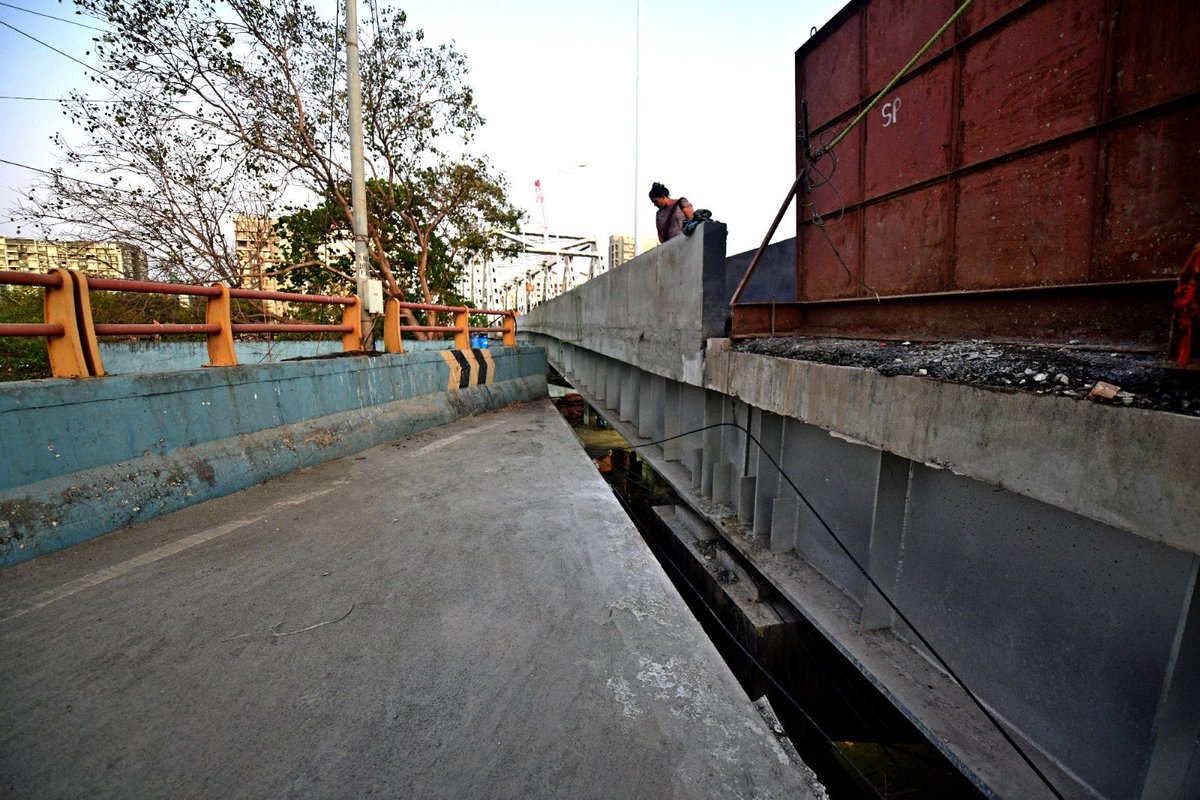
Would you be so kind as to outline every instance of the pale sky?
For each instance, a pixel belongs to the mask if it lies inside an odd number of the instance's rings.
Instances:
[[[758,247],[795,176],[794,51],[845,4],[845,0],[642,1],[638,157],[639,177],[635,186],[635,48],[638,0],[551,2],[547,0],[410,0],[396,3],[407,11],[409,26],[426,30],[428,44],[453,40],[468,59],[470,86],[487,121],[474,146],[508,177],[512,202],[527,211],[526,230],[541,231],[541,216],[535,202],[534,180],[542,180],[546,220],[552,232],[598,237],[603,252],[608,234],[633,234],[635,213],[640,237],[654,237],[654,209],[646,194],[656,180],[729,225],[729,255]],[[48,170],[58,162],[49,137],[68,127],[56,103],[12,97],[56,98],[77,87],[87,91],[89,71],[70,58],[90,64],[90,38],[98,32],[25,12],[17,8],[92,24],[88,18],[76,17],[70,0],[0,0],[0,21],[43,41],[42,45],[0,24],[0,159]],[[9,208],[34,174],[0,162],[0,211]],[[342,0],[316,0],[315,5],[330,18]],[[774,240],[795,235],[789,214]],[[4,213],[0,219],[0,235],[17,233]],[[359,0],[360,24],[366,23],[366,0]]]

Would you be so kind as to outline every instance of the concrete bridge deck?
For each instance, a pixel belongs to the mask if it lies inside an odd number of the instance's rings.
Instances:
[[[803,770],[790,763],[555,410],[544,400],[454,422],[134,526],[0,572],[0,795],[17,797],[814,797]]]

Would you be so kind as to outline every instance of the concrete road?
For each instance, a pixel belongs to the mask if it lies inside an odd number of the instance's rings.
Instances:
[[[542,401],[464,420],[210,502],[0,572],[0,795],[25,798],[112,797],[665,798],[814,797],[804,773],[788,760],[553,407]]]

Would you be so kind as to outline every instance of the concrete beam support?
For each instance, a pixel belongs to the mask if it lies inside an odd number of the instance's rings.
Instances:
[[[737,506],[739,519],[742,524],[749,525],[753,524],[757,480],[756,476],[744,476],[738,480],[738,490]]]
[[[680,392],[680,405],[679,416],[680,434],[687,434],[680,437],[680,453],[689,454],[696,448],[703,447],[704,442],[703,433],[696,432],[704,426],[705,415],[706,391],[699,387],[686,384],[679,384]]]
[[[648,437],[655,441],[662,441],[665,437],[666,391],[667,379],[660,376],[650,374],[649,378],[650,382],[650,399],[649,408],[651,416]]]
[[[757,474],[753,530],[755,536],[765,541],[769,536],[775,499],[782,491],[780,473],[776,465],[781,462],[784,419],[768,412],[761,412],[759,441],[762,447],[757,453],[756,476]]]
[[[885,452],[880,454],[878,478],[868,557],[868,568],[872,579],[891,597],[896,597],[900,571],[906,503],[909,491],[909,478],[912,462]],[[862,609],[861,630],[866,631],[891,627],[894,622],[894,611],[877,591],[868,587]]]
[[[731,500],[730,488],[732,484],[734,471],[734,465],[729,462],[719,462],[713,465],[713,477],[712,500],[715,504],[729,504]]]
[[[662,437],[669,440],[663,443],[664,459],[669,462],[680,460],[684,451],[681,446],[684,438],[679,436],[683,431],[681,424],[682,420],[681,411],[681,388],[678,382],[664,379],[663,433]]]
[[[639,408],[640,386],[640,376],[641,372],[637,367],[629,365],[623,365],[621,369],[621,394],[619,406],[619,419],[623,422],[632,422],[636,420]]]
[[[704,397],[704,417],[702,438],[704,451],[704,460],[702,476],[702,494],[711,497],[713,492],[713,467],[723,456],[721,444],[723,428],[715,427],[724,420],[725,397],[719,393],[706,391]]]
[[[623,375],[625,367],[621,362],[614,359],[606,359],[606,389],[605,404],[607,408],[619,411],[623,387]]]
[[[703,447],[695,447],[690,451],[689,468],[692,490],[698,492],[702,489],[703,475],[704,453]]]
[[[788,497],[780,497],[773,501],[772,519],[769,537],[769,547],[771,552],[777,554],[786,552],[793,549],[796,544],[795,539],[798,519],[801,511],[801,505],[799,499]]]
[[[587,363],[586,391],[598,402],[602,402],[605,394],[604,377],[605,372],[602,365],[603,358],[594,353],[588,352]]]
[[[638,406],[636,414],[636,427],[640,438],[654,440],[655,419],[661,400],[658,404],[653,394],[653,385],[652,376],[648,373],[638,371],[637,380],[639,385],[638,394]]]

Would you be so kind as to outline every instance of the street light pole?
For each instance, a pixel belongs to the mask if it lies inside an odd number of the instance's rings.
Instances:
[[[359,68],[358,34],[356,0],[346,0],[346,36],[348,79],[348,100],[354,243],[355,249],[355,273],[357,293],[360,303],[364,341],[371,341],[371,316],[367,309],[367,299],[369,272],[367,209],[366,205],[361,80]]]

